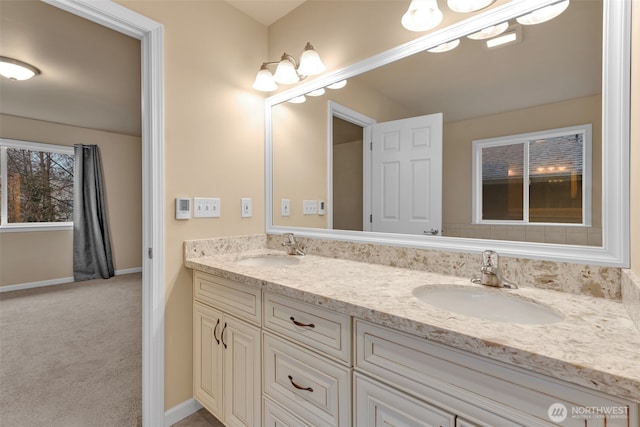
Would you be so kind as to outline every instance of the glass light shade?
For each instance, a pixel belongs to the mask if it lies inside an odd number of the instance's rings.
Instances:
[[[345,79],[346,80],[342,80],[327,86],[327,88],[332,89],[340,89],[346,86],[347,84],[347,80]]]
[[[267,92],[276,90],[278,87],[271,72],[266,68],[264,64],[257,74],[253,86],[254,89]]]
[[[321,96],[325,94],[325,90],[324,88],[320,88],[320,89],[315,90],[308,93],[307,94],[307,95],[317,97],[317,96]]]
[[[499,24],[488,27],[482,30],[467,36],[469,39],[478,40],[482,40],[490,38],[497,36],[501,34],[508,29],[509,25],[508,21],[503,23]]]
[[[453,11],[459,13],[467,13],[476,11],[485,8],[491,4],[496,0],[447,0],[447,6]]]
[[[306,97],[304,95],[300,95],[302,96],[295,97],[289,100],[288,101],[288,102],[296,104],[304,103],[306,101]]]
[[[11,80],[27,80],[41,73],[39,70],[31,65],[15,59],[4,57],[0,57],[0,75],[1,75]]]
[[[274,75],[274,79],[276,83],[287,84],[293,84],[299,82],[300,79],[295,67],[294,63],[284,55],[283,56],[277,67]]]
[[[457,47],[460,43],[460,38],[449,42],[443,43],[431,49],[428,49],[428,52],[436,53],[440,53],[445,52],[452,50]]]
[[[556,17],[562,13],[569,6],[570,2],[569,0],[564,0],[564,1],[541,8],[527,14],[523,16],[516,18],[517,22],[523,25],[533,25],[545,22],[550,20]]]
[[[443,14],[439,9],[436,0],[412,0],[408,9],[403,16],[401,22],[404,28],[411,31],[426,31],[437,26],[443,20]]]
[[[318,53],[314,50],[313,46],[309,43],[307,43],[303,52],[300,57],[300,64],[298,68],[298,73],[304,76],[309,76],[319,74],[325,70],[325,66],[322,61]]]

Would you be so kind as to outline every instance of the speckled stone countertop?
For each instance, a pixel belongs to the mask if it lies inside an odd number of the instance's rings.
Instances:
[[[413,296],[412,291],[418,286],[442,284],[475,286],[467,279],[422,271],[311,255],[301,256],[296,264],[278,267],[239,265],[236,260],[257,255],[284,253],[269,249],[256,249],[253,244],[239,245],[228,243],[215,248],[216,256],[196,245],[185,249],[185,266],[197,270],[260,287],[264,290],[278,293],[425,338],[430,340],[619,397],[640,402],[640,334],[620,301],[611,300],[529,287],[512,290],[497,290],[546,304],[562,313],[566,319],[556,323],[535,325],[497,322],[457,314],[426,304]]]

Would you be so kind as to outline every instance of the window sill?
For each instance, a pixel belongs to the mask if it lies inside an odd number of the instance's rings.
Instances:
[[[4,225],[0,226],[0,233],[19,232],[29,232],[52,231],[73,231],[73,222],[66,222],[64,223],[48,223],[28,224],[30,225],[22,224],[18,224]]]

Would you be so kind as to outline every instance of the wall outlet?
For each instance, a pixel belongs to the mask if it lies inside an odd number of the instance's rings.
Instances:
[[[317,207],[318,215],[324,215],[325,213],[325,202],[321,200],[318,200],[317,203]]]
[[[281,199],[281,216],[286,217],[290,216],[290,200],[288,199]]]
[[[241,217],[243,218],[247,218],[252,216],[252,199],[250,198],[241,198]]]
[[[318,212],[318,205],[316,200],[303,200],[303,214],[306,215],[310,215],[317,214]]]

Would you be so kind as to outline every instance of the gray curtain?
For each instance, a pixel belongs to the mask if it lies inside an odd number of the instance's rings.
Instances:
[[[106,279],[114,276],[110,237],[107,218],[107,211],[104,198],[104,190],[100,154],[97,145],[89,145],[75,144],[74,149],[75,166],[74,177],[74,199],[73,220],[74,224],[73,243],[73,258],[74,280],[79,281],[100,278]]]

